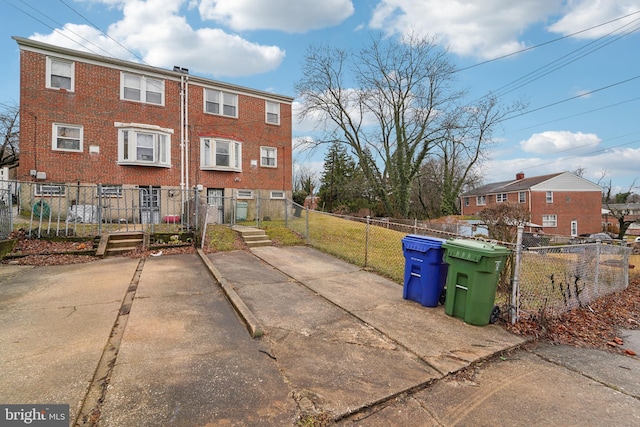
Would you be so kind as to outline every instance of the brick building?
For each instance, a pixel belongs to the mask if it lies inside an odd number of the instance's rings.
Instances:
[[[525,204],[531,215],[531,223],[538,225],[543,233],[570,236],[595,233],[602,231],[602,191],[600,186],[569,172],[553,174],[526,178],[523,173],[517,174],[515,180],[494,183],[488,184],[467,192],[461,195],[461,211],[463,215],[472,215],[486,208],[493,207],[497,204],[506,202],[511,203]]]
[[[20,49],[20,138],[20,162],[17,179],[41,184],[38,188],[51,192],[63,184],[100,184],[116,194],[122,188],[149,188],[151,192],[170,189],[183,190],[199,188],[212,202],[226,197],[291,199],[292,178],[291,127],[291,109],[293,98],[194,76],[181,66],[168,70],[59,47],[19,37],[13,37]]]

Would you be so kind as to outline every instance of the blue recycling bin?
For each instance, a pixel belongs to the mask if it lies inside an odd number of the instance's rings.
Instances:
[[[417,235],[407,235],[402,241],[403,251],[405,259],[403,298],[418,302],[425,307],[436,307],[445,286],[448,268],[448,264],[444,262],[444,249],[442,245],[446,240],[437,238]]]

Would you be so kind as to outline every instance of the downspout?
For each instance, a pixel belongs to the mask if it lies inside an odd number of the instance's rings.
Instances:
[[[184,206],[184,200],[185,196],[184,194],[185,186],[184,171],[185,155],[184,132],[185,113],[184,109],[185,93],[185,84],[184,77],[182,74],[181,78],[180,99],[180,151],[181,159],[180,170],[181,176],[180,180],[181,198],[181,205]]]
[[[185,188],[189,189],[189,166],[190,162],[189,149],[189,90],[188,92],[189,82],[188,84],[189,76],[184,76],[185,85],[184,88],[184,96],[183,111],[184,109],[183,127],[182,131],[184,136],[185,154]]]

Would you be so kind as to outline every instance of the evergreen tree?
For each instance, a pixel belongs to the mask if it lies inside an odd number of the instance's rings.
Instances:
[[[338,142],[334,142],[330,147],[325,156],[324,163],[324,169],[321,179],[321,186],[318,192],[321,207],[328,212],[354,212],[363,207],[366,207],[367,203],[364,197],[364,176],[354,160],[348,153],[346,147]]]

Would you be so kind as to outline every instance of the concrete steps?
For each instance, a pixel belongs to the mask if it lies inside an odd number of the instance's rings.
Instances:
[[[249,248],[265,246],[272,246],[272,241],[267,238],[265,231],[257,228],[244,226],[233,226],[232,229],[240,234],[242,238],[245,243]]]
[[[109,256],[119,255],[139,248],[148,246],[148,235],[142,232],[124,232],[120,233],[104,234],[101,238],[96,254],[98,256],[104,257]]]

